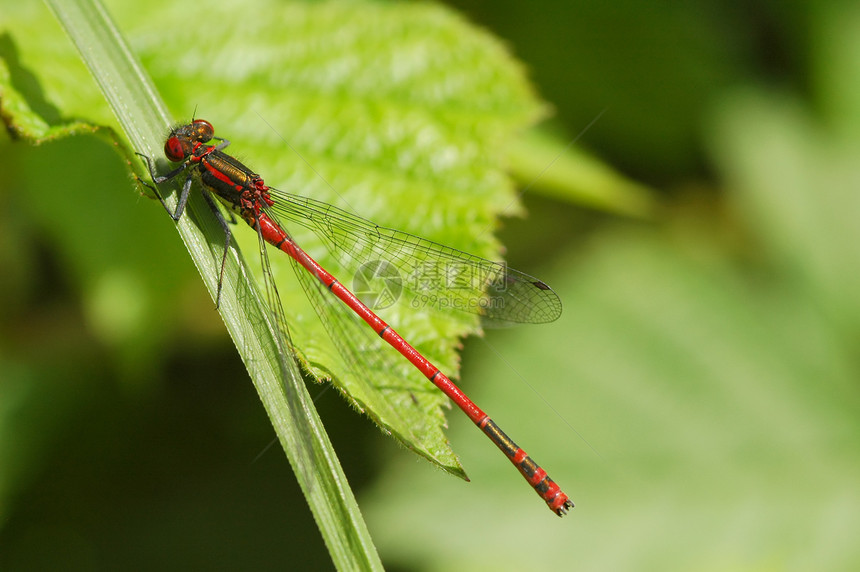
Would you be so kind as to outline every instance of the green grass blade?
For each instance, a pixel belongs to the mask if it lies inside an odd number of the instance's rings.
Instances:
[[[311,508],[333,560],[339,569],[379,569],[381,565],[359,510],[297,369],[291,359],[287,360],[290,367],[284,376],[277,356],[275,335],[277,331],[240,254],[231,248],[228,257],[219,311],[245,362]],[[48,4],[74,43],[111,106],[133,148],[154,157],[159,156],[165,129],[171,120],[156,90],[101,4],[82,0],[65,2],[49,0]],[[188,214],[176,226],[210,292],[215,292],[220,263],[219,245],[223,242],[218,226],[201,197],[194,196],[188,206]],[[288,395],[298,402],[288,403]],[[293,414],[302,411],[300,419]],[[167,204],[175,205],[172,197]]]

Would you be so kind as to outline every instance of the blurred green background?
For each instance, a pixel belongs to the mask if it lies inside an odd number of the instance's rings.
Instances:
[[[497,331],[464,342],[462,385],[570,494],[578,507],[562,521],[552,516],[461,413],[449,415],[450,437],[473,482],[454,480],[392,443],[330,391],[317,402],[387,567],[393,570],[522,569],[845,570],[860,566],[860,470],[858,404],[860,320],[860,232],[855,221],[860,205],[860,5],[848,2],[718,2],[453,2],[449,4],[506,41],[555,112],[547,127],[657,192],[662,209],[648,222],[596,212],[536,188],[523,195],[527,218],[506,220],[500,235],[511,263],[551,283],[565,303],[565,316],[554,325]],[[326,569],[331,563],[283,455],[273,450],[259,456],[273,436],[267,418],[191,264],[160,209],[128,191],[128,176],[115,152],[96,139],[69,139],[32,149],[4,138],[0,162],[0,569]],[[163,300],[163,311],[152,316],[125,302],[130,291],[144,301]],[[96,204],[74,195],[96,186],[108,188]],[[121,260],[107,248],[92,248],[127,236]],[[61,231],[70,219],[88,230],[84,237]]]

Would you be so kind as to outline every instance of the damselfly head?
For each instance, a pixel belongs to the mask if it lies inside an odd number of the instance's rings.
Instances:
[[[164,152],[168,159],[173,162],[181,162],[193,154],[194,150],[198,144],[205,143],[211,140],[214,135],[214,128],[208,121],[201,119],[195,119],[192,123],[179,126],[172,130],[165,143]]]
[[[193,133],[191,138],[199,142],[205,143],[212,139],[214,135],[214,128],[211,123],[202,119],[195,119],[191,125],[189,126]]]

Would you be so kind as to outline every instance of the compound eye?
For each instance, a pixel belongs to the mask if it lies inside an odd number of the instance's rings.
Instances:
[[[214,134],[214,127],[208,121],[201,119],[195,119],[192,124],[194,129],[195,139],[201,142],[207,142],[213,138]]]
[[[165,156],[172,162],[180,162],[184,160],[186,156],[181,143],[176,136],[170,136],[167,140],[164,147]]]

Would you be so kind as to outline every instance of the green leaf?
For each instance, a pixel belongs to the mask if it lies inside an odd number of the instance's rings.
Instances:
[[[219,134],[235,142],[231,150],[265,176],[268,184],[331,202],[384,225],[393,226],[494,259],[499,246],[490,233],[498,215],[519,213],[511,182],[501,168],[509,139],[543,113],[520,69],[499,43],[446,10],[430,5],[396,5],[359,2],[318,4],[259,2],[253,9],[266,18],[245,18],[247,7],[213,1],[190,18],[187,5],[167,2],[133,6],[119,2],[111,7],[145,66],[126,70],[131,77],[152,76],[176,117],[188,119],[193,112],[214,122]],[[319,378],[329,378],[361,409],[410,448],[457,475],[464,475],[442,431],[446,399],[410,367],[356,373],[335,349],[287,267],[285,256],[272,256],[292,336],[305,366]],[[46,130],[70,124],[61,117],[85,117],[98,124],[112,125],[96,91],[87,89],[82,66],[56,45],[25,34],[11,45],[22,55],[20,70],[40,70],[50,62],[62,64],[62,74],[38,77],[38,100],[52,103],[59,112],[30,114],[48,127],[21,127],[35,139],[44,139]],[[446,372],[456,377],[458,337],[478,331],[475,316],[430,316],[408,311],[401,304],[384,316]],[[138,150],[157,157],[159,153],[157,112],[144,121],[125,120],[123,126]],[[118,102],[112,94],[116,86],[103,79],[102,87],[118,107],[146,107],[149,94],[145,88]],[[337,262],[321,252],[315,238],[296,229],[297,240],[337,274]],[[253,251],[254,233],[238,228],[239,242]],[[214,232],[206,245],[208,265],[218,259]],[[99,66],[118,66],[126,54],[107,54]],[[11,81],[7,88],[17,95],[20,82]],[[34,17],[28,8],[22,8],[22,21]],[[236,21],[244,22],[238,36]]]
[[[651,218],[655,213],[657,206],[652,191],[643,185],[627,179],[596,158],[573,146],[579,137],[564,142],[556,135],[540,130],[532,130],[524,137],[515,141],[509,154],[510,167],[514,176],[524,185],[523,193],[536,190],[547,196],[580,204],[604,211],[640,218]]]

